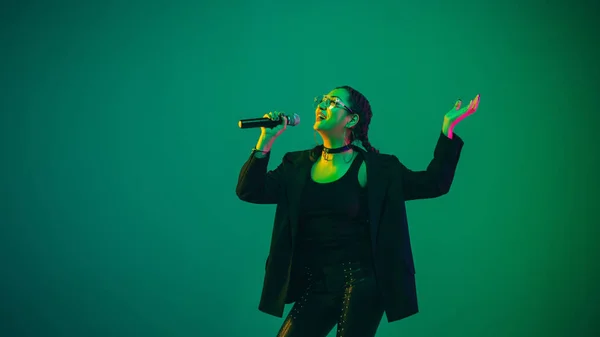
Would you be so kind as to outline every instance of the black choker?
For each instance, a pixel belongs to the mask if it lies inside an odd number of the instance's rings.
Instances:
[[[342,147],[330,149],[325,147],[323,147],[323,152],[326,154],[332,154],[341,153],[349,151],[353,147],[349,144],[347,145]]]

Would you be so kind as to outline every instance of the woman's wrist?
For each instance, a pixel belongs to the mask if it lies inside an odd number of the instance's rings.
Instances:
[[[268,139],[267,137],[261,136],[258,141],[255,147],[256,150],[261,152],[266,153],[270,152],[274,139]]]

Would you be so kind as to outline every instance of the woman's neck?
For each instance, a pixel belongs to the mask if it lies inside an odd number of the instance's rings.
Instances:
[[[323,145],[325,148],[332,149],[340,148],[345,146],[349,144],[349,142],[345,139],[333,138],[327,138],[323,137]]]
[[[346,163],[353,157],[354,151],[353,149],[349,149],[345,151],[338,153],[328,153],[324,150],[320,158],[323,164],[331,165],[335,166],[342,163]],[[342,138],[335,138],[323,137],[323,144],[324,148],[330,149],[334,149],[341,148],[345,146],[350,144],[349,140]]]

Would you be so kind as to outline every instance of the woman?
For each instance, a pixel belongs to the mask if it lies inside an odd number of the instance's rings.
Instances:
[[[414,269],[404,201],[437,197],[449,192],[464,141],[452,133],[455,124],[478,108],[479,94],[466,108],[460,109],[460,99],[445,118],[433,158],[426,171],[409,171],[395,156],[380,154],[368,141],[368,130],[372,115],[369,101],[355,89],[345,86],[335,89],[317,101],[314,129],[321,135],[324,144],[310,150],[287,153],[276,170],[266,172],[273,142],[286,130],[287,121],[272,129],[263,129],[256,146],[240,173],[236,194],[241,200],[252,203],[277,205],[270,249],[259,310],[282,318],[285,303],[295,303],[279,332],[278,337],[325,337],[337,323],[337,337],[374,336],[385,311],[389,323],[418,313],[415,285]],[[274,119],[286,118],[276,112],[264,116]]]

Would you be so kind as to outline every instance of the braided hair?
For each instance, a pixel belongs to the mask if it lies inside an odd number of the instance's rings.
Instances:
[[[368,138],[368,132],[370,123],[373,115],[369,101],[364,95],[355,89],[349,86],[342,86],[335,89],[344,89],[350,94],[349,103],[353,112],[359,116],[359,121],[355,127],[352,130],[350,137],[350,141],[353,142],[356,140],[360,140],[364,148],[369,152],[380,153],[377,149],[372,146]]]

